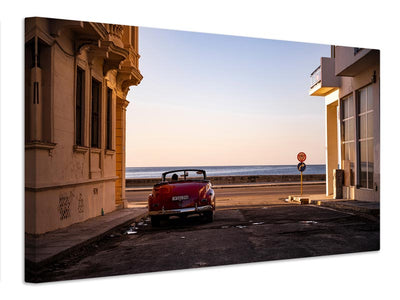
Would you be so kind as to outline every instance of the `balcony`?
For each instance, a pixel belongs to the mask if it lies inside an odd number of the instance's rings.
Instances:
[[[332,92],[340,86],[340,79],[335,76],[335,59],[333,58],[321,57],[321,65],[312,72],[310,78],[311,81],[310,86],[309,95],[314,96],[325,96]]]

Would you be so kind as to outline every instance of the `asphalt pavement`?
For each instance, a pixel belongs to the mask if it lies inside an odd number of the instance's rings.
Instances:
[[[148,190],[127,190],[128,208],[123,209],[79,223],[48,233],[38,236],[25,235],[25,246],[27,277],[31,279],[35,277],[35,272],[45,266],[53,264],[77,253],[92,252],[91,247],[103,239],[109,237],[111,233],[126,227],[135,222],[146,224]],[[226,186],[216,189],[217,205],[217,211],[255,209],[262,212],[274,206],[287,206],[294,207],[303,205],[287,201],[288,196],[298,193],[300,185],[290,184],[280,185],[250,185],[230,187]],[[379,203],[366,202],[353,200],[347,201],[330,199],[332,198],[324,196],[325,184],[306,184],[303,189],[305,195],[309,196],[312,201],[310,207],[318,207],[344,212],[350,215],[357,215],[379,224]],[[216,215],[223,216],[225,212]]]
[[[94,244],[91,248],[59,260],[37,273],[33,281],[39,282],[91,278],[105,276],[132,274],[198,268],[286,259],[299,258],[379,250],[380,246],[379,231],[379,222],[366,219],[357,215],[319,206],[282,203],[283,204],[255,208],[221,209],[216,212],[214,222],[208,224],[199,216],[194,216],[183,219],[179,218],[164,219],[159,227],[152,227],[149,220],[135,224],[134,228],[130,227],[120,228]]]

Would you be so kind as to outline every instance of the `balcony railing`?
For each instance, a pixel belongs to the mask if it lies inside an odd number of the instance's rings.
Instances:
[[[340,78],[335,76],[335,58],[321,57],[321,64],[311,73],[310,80],[310,84],[311,86],[309,91],[309,95],[316,96],[325,96],[332,92],[340,86]]]
[[[310,85],[311,83],[310,89],[314,87],[317,83],[321,82],[321,66],[319,66],[311,73],[310,80]]]

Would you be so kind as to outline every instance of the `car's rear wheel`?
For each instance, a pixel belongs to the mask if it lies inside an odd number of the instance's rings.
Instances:
[[[207,211],[206,213],[205,211],[203,215],[206,222],[213,222],[214,216],[214,211]]]
[[[151,216],[151,224],[153,227],[157,227],[160,226],[160,217],[158,216]]]

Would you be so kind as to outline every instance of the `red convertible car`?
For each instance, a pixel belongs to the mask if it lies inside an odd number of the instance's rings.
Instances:
[[[204,216],[207,222],[213,222],[215,207],[215,194],[210,181],[206,179],[206,174],[205,170],[195,169],[171,170],[162,174],[162,181],[154,186],[152,192],[148,198],[148,207],[152,225],[159,226],[161,219],[167,219],[171,216],[186,216],[192,214],[198,214]]]

